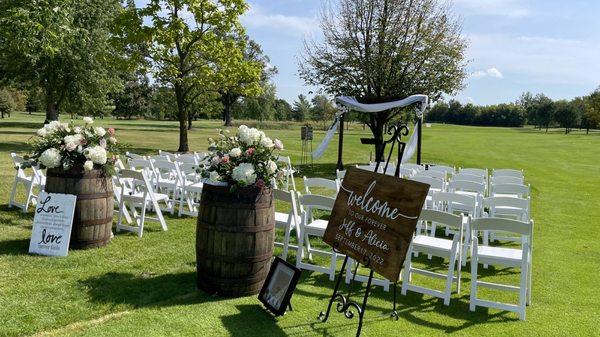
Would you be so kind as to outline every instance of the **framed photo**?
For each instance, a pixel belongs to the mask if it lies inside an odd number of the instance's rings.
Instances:
[[[263,286],[259,294],[259,299],[266,307],[270,311],[277,316],[280,316],[284,314],[290,302],[291,297],[296,286],[301,273],[301,271],[281,258],[275,257]]]

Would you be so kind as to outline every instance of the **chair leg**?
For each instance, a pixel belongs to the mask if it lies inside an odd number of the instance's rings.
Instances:
[[[345,276],[345,282],[346,284],[350,284],[353,274],[352,270],[354,262],[354,259],[350,258],[349,258],[347,262]]]
[[[334,251],[333,251],[331,256],[331,260],[329,273],[329,277],[330,281],[334,281],[335,279],[336,274],[335,276],[337,257],[337,253]]]
[[[311,247],[308,234],[305,234],[305,238],[304,236],[307,251],[308,255],[308,258],[310,262],[313,262],[312,251],[312,247]]]
[[[471,259],[471,284],[470,303],[469,307],[470,311],[476,311],[477,291],[478,261],[477,252],[477,242],[473,239],[473,245]]]
[[[116,230],[118,232],[120,232],[122,223],[122,220],[124,208],[125,207],[123,199],[121,198],[119,201],[119,211],[117,223]]]
[[[413,249],[412,245],[410,245],[408,253],[406,256],[406,259],[404,265],[404,269],[402,275],[402,284],[401,293],[402,295],[406,295],[408,286],[410,282],[411,266],[411,262]]]
[[[27,211],[32,198],[33,190],[33,183],[30,183],[27,190],[27,194],[23,209],[23,213],[26,213]]]
[[[152,201],[155,208],[155,212],[158,218],[160,223],[163,230],[166,231],[168,230],[166,222],[164,218],[161,210],[157,202],[156,201]],[[147,203],[144,203],[144,208],[146,204]],[[145,214],[141,215],[144,216],[144,215]]]
[[[446,280],[445,289],[444,305],[448,306],[450,303],[451,296],[452,290],[452,286],[454,278],[454,270],[457,258],[457,254],[458,254],[457,250],[461,248],[457,247],[452,251],[450,258],[448,272]]]
[[[147,203],[145,201],[142,205],[141,214],[141,216],[139,220],[138,231],[138,236],[140,239],[143,235],[143,232],[146,214]],[[160,212],[160,208],[159,208],[155,211]]]
[[[15,178],[12,189],[10,194],[8,206],[10,208],[12,208],[14,201],[15,196],[18,183],[17,179]]]
[[[285,260],[287,260],[288,251],[290,238],[291,227],[289,223],[288,223],[285,228],[285,234],[284,238],[283,247],[282,258]]]

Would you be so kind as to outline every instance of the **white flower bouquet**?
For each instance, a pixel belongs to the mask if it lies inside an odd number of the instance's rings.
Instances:
[[[43,168],[68,170],[81,170],[90,171],[94,169],[101,169],[108,174],[113,174],[114,166],[119,148],[115,135],[115,131],[112,127],[107,130],[101,127],[92,127],[93,119],[89,117],[83,117],[84,126],[76,126],[73,121],[66,123],[54,121],[37,130],[37,135],[31,142],[33,150],[26,158],[33,164],[38,164]]]
[[[242,125],[238,128],[236,136],[229,136],[227,130],[219,130],[219,140],[209,139],[209,149],[210,153],[207,164],[202,172],[203,177],[207,178],[209,183],[217,185],[227,185],[234,191],[239,188],[254,186],[261,189],[265,187],[272,187],[273,181],[282,179],[283,172],[276,164],[279,153],[283,148],[283,143],[277,139],[273,140],[265,135],[265,133],[256,129]]]

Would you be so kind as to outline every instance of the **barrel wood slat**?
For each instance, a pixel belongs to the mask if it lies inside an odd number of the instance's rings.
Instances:
[[[259,293],[270,266],[274,242],[274,204],[271,190],[266,188],[261,191],[257,189],[249,189],[238,194],[230,194],[227,187],[207,185],[203,190],[199,210],[196,241],[198,287],[209,293],[216,293],[226,296],[245,296]]]
[[[65,172],[57,169],[48,169],[45,190],[49,193],[57,193],[72,194],[77,196],[70,242],[70,249],[84,249],[101,247],[107,245],[111,238],[112,234],[113,210],[113,188],[109,177],[105,176],[101,170],[94,170],[87,172],[73,170]]]

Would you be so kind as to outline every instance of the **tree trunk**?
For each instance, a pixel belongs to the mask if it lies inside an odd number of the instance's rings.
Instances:
[[[44,123],[45,124],[50,123],[48,122],[52,121],[58,120],[58,104],[55,102],[53,93],[49,88],[46,92],[46,98],[45,96],[46,106],[46,119]]]
[[[189,147],[187,134],[188,128],[188,117],[186,113],[184,97],[183,92],[183,88],[178,84],[175,85],[175,91],[178,111],[179,127],[179,145],[178,152],[186,153],[189,152]]]
[[[229,95],[227,95],[227,99],[226,97],[227,102],[224,107],[224,125],[227,126],[232,126],[231,109],[231,104]]]
[[[188,113],[188,124],[187,129],[189,130],[193,129],[192,128],[193,117],[194,117],[192,113]]]

